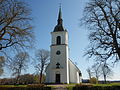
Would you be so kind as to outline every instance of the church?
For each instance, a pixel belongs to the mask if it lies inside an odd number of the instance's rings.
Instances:
[[[69,59],[68,43],[68,32],[65,28],[64,30],[62,16],[61,8],[60,6],[59,11],[58,17],[57,24],[55,27],[53,32],[51,32],[52,40],[50,48],[50,62],[46,68],[46,83],[58,83],[56,84],[63,83],[67,83],[65,84],[74,83],[78,83],[82,82],[82,77],[81,72],[77,66]]]

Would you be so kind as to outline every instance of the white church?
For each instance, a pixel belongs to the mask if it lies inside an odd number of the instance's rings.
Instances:
[[[53,32],[51,32],[52,38],[52,42],[50,43],[52,43],[50,47],[50,62],[46,68],[46,83],[68,83],[66,84],[73,83],[78,83],[82,82],[82,77],[81,72],[77,66],[69,59],[68,43],[68,33],[66,29],[64,29],[63,24],[61,9],[61,6],[59,9],[58,21],[56,22],[58,22],[56,26],[55,27]]]

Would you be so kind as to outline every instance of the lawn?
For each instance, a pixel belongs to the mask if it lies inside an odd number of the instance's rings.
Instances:
[[[27,87],[27,85],[0,85],[0,87]]]
[[[120,86],[120,83],[111,83],[109,84],[93,84],[93,86]]]
[[[38,84],[33,84],[29,85],[0,85],[0,90],[52,90],[50,89],[52,88],[48,87]]]

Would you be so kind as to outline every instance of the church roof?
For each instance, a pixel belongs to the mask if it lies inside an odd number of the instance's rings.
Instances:
[[[63,26],[62,14],[61,7],[59,9],[58,19],[57,22],[58,22],[54,29],[54,32],[62,31],[66,31],[65,30]]]

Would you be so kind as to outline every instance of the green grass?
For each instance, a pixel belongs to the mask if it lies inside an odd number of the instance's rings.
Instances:
[[[27,87],[27,85],[0,85],[0,87]]]
[[[120,83],[111,83],[109,84],[93,84],[93,86],[120,86]]]
[[[69,90],[73,90],[73,87],[75,86],[67,86],[66,88]]]

